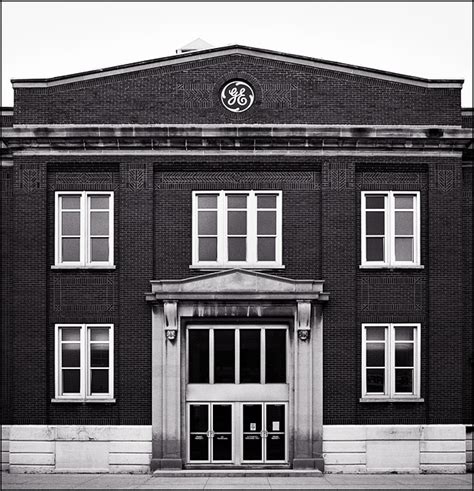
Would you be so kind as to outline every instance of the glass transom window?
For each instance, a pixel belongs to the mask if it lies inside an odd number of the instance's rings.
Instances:
[[[233,191],[205,192],[195,191],[193,195],[193,266],[212,266],[241,265],[251,267],[276,267],[281,266],[282,215],[282,197],[280,191]]]

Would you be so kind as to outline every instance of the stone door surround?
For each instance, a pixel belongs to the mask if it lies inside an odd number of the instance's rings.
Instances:
[[[151,280],[152,291],[146,294],[146,299],[152,306],[152,469],[182,469],[185,459],[184,405],[185,378],[183,349],[184,343],[183,328],[188,321],[225,319],[246,320],[282,319],[290,322],[294,327],[294,361],[293,372],[294,380],[293,419],[290,423],[293,433],[290,454],[290,465],[296,469],[322,469],[322,394],[322,306],[329,298],[329,294],[323,291],[323,280],[296,280],[259,272],[240,269],[231,269],[178,280]]]

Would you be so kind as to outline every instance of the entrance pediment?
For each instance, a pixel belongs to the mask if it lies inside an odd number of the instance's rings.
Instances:
[[[296,280],[258,272],[241,269],[232,269],[178,280],[151,280],[152,292],[146,294],[147,301],[196,299],[211,300],[265,299],[296,300],[316,300],[323,301],[328,299],[328,293],[323,291],[323,280]]]

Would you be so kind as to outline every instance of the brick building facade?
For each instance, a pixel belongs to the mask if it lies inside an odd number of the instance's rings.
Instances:
[[[2,454],[2,464],[12,472],[94,470],[116,472],[144,472],[153,469],[266,466],[346,472],[463,472],[473,455],[466,448],[472,421],[472,110],[460,107],[462,80],[431,80],[248,47],[229,46],[50,79],[14,80],[15,108],[2,108],[2,422],[7,451]]]

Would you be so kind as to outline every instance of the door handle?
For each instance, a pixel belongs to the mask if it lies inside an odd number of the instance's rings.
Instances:
[[[263,438],[267,438],[268,436],[268,431],[266,430],[262,430],[261,433],[261,437]]]
[[[209,438],[213,438],[214,436],[214,431],[210,430],[208,430],[207,433],[207,437]]]

